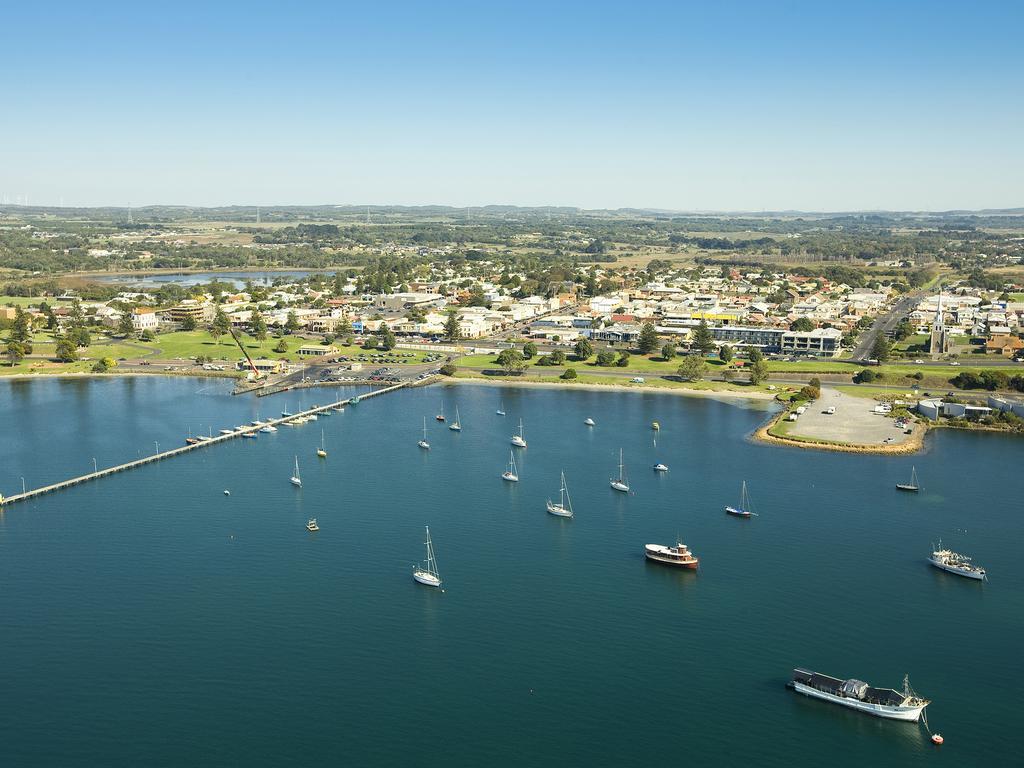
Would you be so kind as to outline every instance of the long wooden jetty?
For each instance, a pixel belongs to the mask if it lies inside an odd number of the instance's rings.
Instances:
[[[240,437],[245,434],[257,432],[266,425],[276,426],[306,416],[318,414],[328,410],[359,402],[407,387],[414,382],[403,382],[398,384],[327,404],[318,406],[281,418],[262,421],[258,424],[236,429],[229,433],[207,438],[196,443],[153,454],[136,460],[113,466],[38,488],[4,497],[0,494],[0,507],[27,500],[97,479],[183,454]]]

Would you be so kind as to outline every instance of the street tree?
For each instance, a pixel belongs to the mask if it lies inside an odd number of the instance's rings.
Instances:
[[[683,356],[682,361],[677,370],[678,375],[685,381],[699,381],[707,374],[707,364],[702,355],[696,354]]]
[[[638,340],[637,348],[640,353],[646,355],[654,351],[657,347],[659,341],[655,327],[652,323],[647,322],[642,325]]]
[[[578,361],[584,361],[590,358],[593,354],[593,347],[590,341],[585,338],[580,338],[574,346],[574,355]]]
[[[526,367],[525,359],[520,351],[515,349],[505,349],[497,356],[497,361],[507,375],[510,375],[522,372]]]
[[[676,357],[677,353],[676,347],[672,343],[667,343],[662,347],[661,354],[662,359],[666,361],[671,361]]]
[[[694,329],[691,342],[691,347],[702,354],[706,354],[710,352],[714,349],[714,341],[710,330],[705,320],[702,319],[699,325]]]

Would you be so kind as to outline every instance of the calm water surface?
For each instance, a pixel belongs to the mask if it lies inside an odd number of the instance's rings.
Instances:
[[[204,273],[168,273],[142,276],[124,275],[101,276],[93,279],[99,282],[126,284],[135,287],[158,287],[163,284],[172,283],[188,287],[216,281],[233,284],[237,288],[243,288],[247,280],[257,285],[270,285],[277,277],[289,280],[300,279],[312,274],[315,270],[290,270],[288,271],[277,271],[227,272],[223,271]]]
[[[1016,733],[1022,672],[1024,504],[1013,484],[1023,444],[997,436],[941,433],[914,459],[838,455],[753,445],[746,435],[767,416],[763,406],[648,394],[465,387],[407,390],[374,399],[313,423],[200,451],[9,508],[0,517],[0,686],[6,707],[0,722],[0,764],[13,766],[178,765],[611,766],[699,760],[713,766],[1020,765]],[[186,436],[330,399],[335,389],[233,399],[218,382],[149,378],[0,383],[0,491],[8,493],[88,470],[180,442]],[[948,740],[936,750],[920,726],[882,721],[792,694],[783,685],[796,665],[897,688],[906,672],[918,691],[934,700],[928,719]],[[939,537],[985,565],[992,581],[981,585],[936,571],[923,561]],[[700,573],[678,573],[643,561],[643,544],[672,542],[677,534],[702,558]],[[446,590],[442,593],[413,583],[410,569],[422,555],[423,525],[430,525]],[[564,468],[577,515],[572,521],[553,518],[543,510]],[[723,515],[721,506],[738,500],[740,480],[747,479],[759,517],[743,521]],[[500,480],[519,417],[530,446],[517,452],[521,483]],[[607,487],[622,446],[634,492],[626,497]],[[465,430],[457,435],[432,419],[441,406],[451,416],[458,405]],[[894,491],[915,464],[924,490],[916,497]],[[305,486],[296,490],[287,481],[298,454]],[[416,448],[425,415],[432,450]],[[315,458],[323,428],[330,456]],[[322,530],[310,535],[303,524],[315,515]],[[656,460],[671,466],[667,475],[650,471]]]

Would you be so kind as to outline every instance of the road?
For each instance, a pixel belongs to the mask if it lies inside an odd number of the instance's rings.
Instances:
[[[863,362],[871,357],[871,350],[879,333],[887,333],[894,330],[904,317],[914,309],[927,292],[923,291],[917,291],[906,295],[897,301],[889,311],[877,318],[869,330],[861,334],[850,358],[851,362]]]

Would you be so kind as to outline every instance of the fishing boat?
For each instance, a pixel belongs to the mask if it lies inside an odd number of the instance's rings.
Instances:
[[[653,466],[653,470],[657,472],[668,472],[668,466],[663,463],[658,462]]]
[[[741,487],[741,499],[737,507],[727,506],[723,509],[728,514],[740,517],[748,518],[757,514],[752,511],[745,481],[743,481]]]
[[[593,419],[588,417],[583,423],[587,426],[595,426],[595,423]]]
[[[425,415],[423,418],[423,435],[422,439],[418,442],[418,446],[422,449],[430,450],[430,445],[426,438],[426,428]]]
[[[413,576],[416,581],[422,584],[433,587],[440,587],[442,583],[437,566],[428,525],[426,528],[426,563],[421,566],[417,566],[413,572]]]
[[[505,416],[506,414],[504,408],[503,401],[501,401],[499,405],[499,408],[496,410],[496,414],[501,416]]]
[[[458,407],[456,407],[456,417],[454,422],[449,425],[449,429],[452,431],[461,431],[462,428],[459,414]]]
[[[985,569],[975,565],[971,562],[971,558],[943,548],[940,540],[939,548],[933,551],[929,558],[929,562],[934,566],[942,570],[975,580],[988,580]]]
[[[515,446],[524,448],[528,446],[523,436],[523,426],[521,418],[520,420],[518,433],[512,436],[510,440],[511,444]]]
[[[910,688],[908,676],[905,676],[903,690],[875,688],[862,681],[855,679],[844,680],[798,668],[793,670],[793,676],[787,687],[805,695],[834,703],[879,717],[907,721],[918,722],[930,702],[920,697]]]
[[[268,424],[260,428],[259,432],[266,433],[273,433],[278,431],[276,427],[272,425]]]
[[[514,453],[510,450],[510,461],[507,470],[502,475],[503,480],[511,482],[518,482],[519,480],[514,459]]]
[[[694,570],[698,568],[699,560],[682,542],[677,541],[674,547],[656,544],[645,544],[645,557],[649,560],[674,567]]]
[[[618,466],[618,477],[610,479],[610,484],[612,489],[622,492],[629,492],[630,489],[625,474],[623,460],[622,450],[620,447],[620,458]]]
[[[561,475],[560,500],[556,505],[549,498],[546,504],[547,512],[553,515],[570,518],[573,517],[573,511],[563,471]]]
[[[319,531],[319,527],[316,518],[309,520],[306,525],[307,530],[313,532]]]
[[[297,456],[295,457],[294,474],[290,479],[291,484],[298,487],[301,487],[302,483],[299,471]]]
[[[654,431],[658,431],[660,430],[660,426],[659,422],[655,421],[653,421],[651,425],[651,427]]]
[[[896,489],[908,492],[918,492],[919,488],[918,479],[916,473],[916,468],[912,467],[911,479],[909,483],[900,483],[896,484]]]
[[[322,429],[321,434],[321,443],[316,452],[317,456],[321,458],[326,458],[327,454],[325,447],[324,436],[324,432]]]

